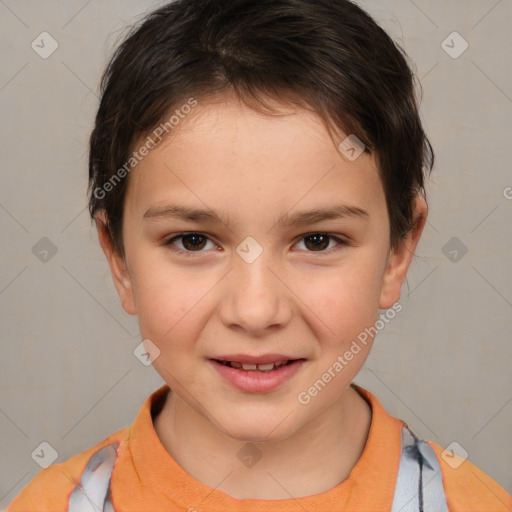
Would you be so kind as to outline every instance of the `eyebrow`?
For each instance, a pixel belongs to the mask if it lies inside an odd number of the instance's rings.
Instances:
[[[307,211],[298,212],[294,214],[284,213],[275,224],[282,227],[297,227],[320,222],[322,221],[346,218],[357,218],[365,220],[369,219],[369,213],[365,210],[356,206],[346,205],[337,205],[337,206],[326,208],[319,208]],[[204,222],[210,224],[222,224],[231,227],[229,221],[224,221],[222,215],[214,209],[208,209],[194,208],[181,205],[166,205],[150,207],[143,215],[143,220],[176,219],[191,222]]]

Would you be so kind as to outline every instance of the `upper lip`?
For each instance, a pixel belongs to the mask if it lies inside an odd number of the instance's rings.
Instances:
[[[264,354],[257,356],[250,355],[246,354],[234,354],[230,355],[224,355],[211,358],[213,359],[223,361],[239,362],[243,364],[264,364],[281,362],[285,362],[290,360],[301,359],[303,358],[291,357],[286,355],[280,354]]]

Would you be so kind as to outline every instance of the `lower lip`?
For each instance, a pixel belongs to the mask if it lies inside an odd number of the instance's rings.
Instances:
[[[234,386],[244,391],[255,393],[269,392],[277,388],[298,372],[305,360],[301,359],[285,365],[269,372],[240,370],[225,365],[213,360],[210,361],[219,374]]]

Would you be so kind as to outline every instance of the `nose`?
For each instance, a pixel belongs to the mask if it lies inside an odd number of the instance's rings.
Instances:
[[[254,261],[249,263],[235,254],[232,270],[228,274],[224,282],[223,295],[219,309],[220,320],[228,328],[254,336],[262,336],[284,327],[289,323],[293,313],[291,291],[283,284],[284,278],[279,275],[279,271],[276,265],[272,265],[272,258],[264,252]]]

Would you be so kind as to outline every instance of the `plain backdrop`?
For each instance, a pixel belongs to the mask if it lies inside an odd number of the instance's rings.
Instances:
[[[0,120],[1,152],[0,197],[0,307],[2,351],[0,379],[0,509],[4,508],[41,468],[33,455],[45,441],[57,452],[56,464],[86,449],[131,423],[145,398],[164,382],[153,368],[142,365],[132,352],[141,342],[136,319],[123,312],[86,208],[87,144],[97,106],[99,79],[108,57],[128,26],[160,2],[147,0],[0,0]],[[436,154],[436,165],[427,189],[431,214],[402,294],[403,309],[378,336],[371,356],[355,381],[377,395],[389,413],[406,421],[418,434],[445,447],[455,442],[468,453],[468,458],[511,492],[512,362],[512,143],[511,0],[367,0],[359,2],[409,53],[423,87],[421,117]],[[56,44],[58,48],[48,58],[41,57]]]

